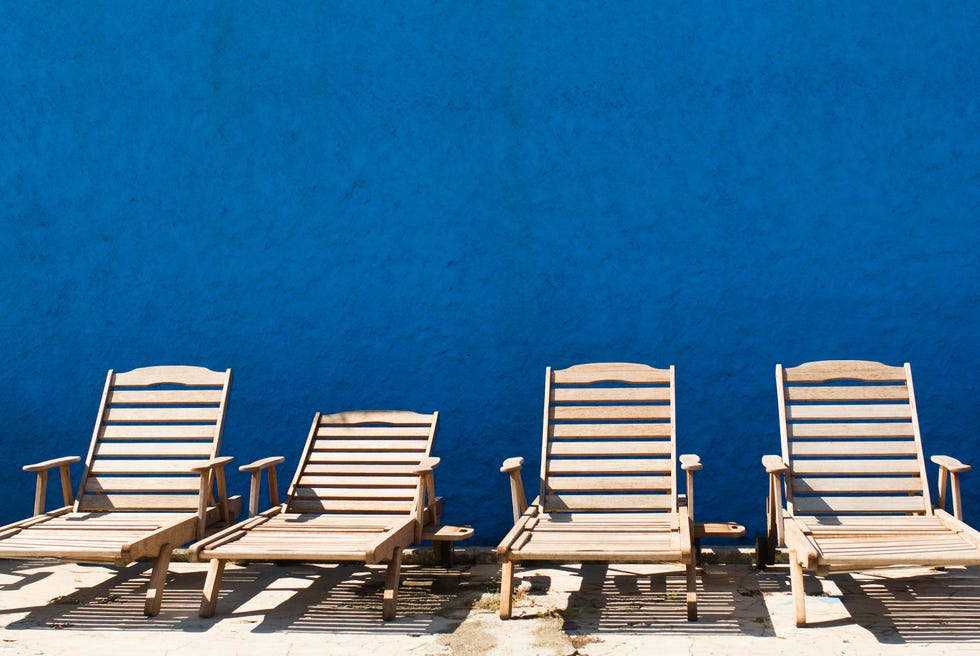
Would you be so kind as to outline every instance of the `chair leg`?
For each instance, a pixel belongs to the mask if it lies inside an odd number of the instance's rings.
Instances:
[[[452,568],[454,565],[454,546],[452,541],[433,541],[433,549],[441,566],[448,568]]]
[[[511,561],[504,561],[501,566],[500,601],[500,619],[508,619],[511,617],[512,607],[513,581],[513,573],[514,563]]]
[[[199,612],[200,617],[207,618],[213,616],[215,612],[224,569],[226,564],[224,560],[216,559],[212,559],[209,563],[204,587],[202,595],[202,600]]]
[[[792,593],[794,602],[796,626],[802,628],[806,623],[805,593],[803,575],[803,569],[795,551],[791,550],[789,554]]]
[[[173,547],[167,543],[161,546],[159,554],[154,562],[148,587],[144,609],[144,614],[149,617],[155,616],[159,613],[161,606],[163,590],[165,584],[172,553]]]
[[[387,568],[384,594],[383,605],[383,620],[387,621],[395,619],[398,590],[402,557],[402,547],[396,547]]]
[[[697,565],[693,561],[686,566],[687,570],[687,617],[689,621],[695,621],[698,619],[697,606],[697,578],[696,573]]]
[[[768,535],[758,535],[756,539],[755,565],[756,569],[764,570],[770,565],[775,564],[775,551],[776,553],[775,538]]]

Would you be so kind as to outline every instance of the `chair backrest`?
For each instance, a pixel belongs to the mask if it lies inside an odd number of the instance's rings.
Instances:
[[[677,511],[675,435],[674,368],[658,369],[642,364],[621,363],[580,364],[560,371],[547,368],[546,379],[540,501],[543,511]]]
[[[137,369],[123,373],[108,372],[100,408],[78,493],[75,510],[81,512],[119,510],[180,510],[197,511],[201,476],[190,471],[192,467],[199,466],[218,455],[232,376],[230,369],[222,372],[192,366],[157,366]]]
[[[789,466],[786,490],[788,509],[799,515],[907,513],[931,515],[932,511],[927,485],[910,366],[901,367],[866,361],[823,361],[787,368],[777,365],[776,373],[783,455]]]
[[[359,411],[326,415],[316,414],[297,470],[289,489],[286,504],[286,512],[344,514],[416,515],[422,502],[417,470],[419,463],[430,455],[438,421],[438,413],[422,414],[405,411]]]

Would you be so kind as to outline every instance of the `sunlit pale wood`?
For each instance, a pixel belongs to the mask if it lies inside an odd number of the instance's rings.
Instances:
[[[927,480],[910,366],[898,367],[867,361],[828,361],[776,369],[783,457],[769,456],[762,461],[770,476],[768,548],[783,540],[790,553],[791,581],[797,625],[807,622],[802,570],[809,569],[819,574],[903,565],[914,566],[980,565],[980,533],[963,523],[958,475],[970,467],[944,455],[932,458],[940,467],[938,502],[941,508],[947,497],[947,480],[951,481],[953,516],[932,506]],[[785,477],[786,509],[780,506],[781,477]],[[760,560],[772,561],[772,552],[760,554]],[[772,534],[782,528],[780,537]]]
[[[43,479],[51,467],[59,467],[65,508],[44,513],[44,490],[37,489],[35,517],[0,528],[0,558],[47,558],[125,566],[144,557],[154,562],[145,608],[148,616],[159,612],[171,550],[204,534],[204,527],[239,511],[240,499],[229,508],[221,468],[230,459],[218,457],[232,371],[213,371],[198,367],[146,367],[123,373],[108,372],[76,499],[71,492],[69,466],[81,459],[72,456],[25,467]],[[219,489],[215,496],[212,483]]]
[[[387,570],[382,615],[387,620],[395,618],[402,549],[425,538],[433,542],[434,547],[472,536],[472,528],[443,526],[440,522],[441,502],[435,495],[433,472],[440,462],[430,454],[438,423],[438,413],[424,414],[400,411],[361,411],[327,415],[316,413],[284,503],[279,504],[275,467],[283,461],[282,457],[263,458],[239,468],[252,476],[249,509],[250,518],[193,544],[188,550],[190,560],[210,561],[200,612],[203,617],[215,613],[224,563],[231,561],[283,561],[387,563]],[[264,470],[268,475],[272,508],[259,512],[259,478]]]
[[[510,477],[515,524],[496,548],[501,568],[500,618],[512,615],[514,563],[525,561],[583,562],[588,561],[676,563],[685,566],[687,581],[686,609],[689,620],[697,619],[696,572],[693,553],[693,472],[701,468],[698,456],[683,456],[681,463],[688,476],[688,505],[679,504],[675,431],[674,368],[658,369],[637,363],[596,363],[546,371],[539,496],[528,506],[521,478],[522,458],[508,458],[500,469]],[[702,525],[697,535],[740,535],[743,527],[726,525],[715,533]]]

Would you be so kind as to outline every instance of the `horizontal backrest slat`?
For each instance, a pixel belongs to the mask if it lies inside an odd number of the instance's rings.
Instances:
[[[85,508],[85,512],[92,512],[116,510],[123,511],[151,510],[160,511],[164,510],[179,511],[194,511],[198,509],[197,494],[166,494],[156,493],[154,494],[88,494]]]
[[[111,459],[102,457],[97,459],[89,469],[90,474],[129,474],[134,475],[145,474],[149,475],[166,474],[191,474],[193,468],[204,466],[208,461],[204,459],[133,459],[129,458]]]
[[[796,401],[863,401],[886,400],[908,400],[908,389],[903,385],[846,386],[841,386],[792,386],[786,388],[786,400],[791,402]]]
[[[545,418],[540,499],[544,510],[607,511],[616,509],[657,511],[676,509],[673,369],[656,369],[645,365],[629,363],[598,363],[571,367],[567,369],[547,372]]]
[[[191,457],[207,459],[210,455],[211,449],[210,443],[201,441],[181,442],[166,442],[160,441],[140,442],[102,441],[96,449],[96,456],[137,457],[155,456],[160,457]]]
[[[354,489],[394,486],[415,488],[418,482],[418,476],[413,473],[407,473],[403,475],[387,475],[383,477],[372,475],[359,476],[345,472],[339,475],[318,474],[307,471],[297,478],[296,484],[306,486],[343,487]]]
[[[350,500],[338,500],[318,498],[314,496],[303,496],[302,490],[298,490],[299,494],[293,496],[289,502],[289,512],[322,513],[326,512],[363,514],[368,513],[395,513],[403,515],[414,515],[414,504],[411,500],[407,502],[395,501],[381,501],[374,499]]]
[[[597,387],[559,387],[553,389],[553,401],[560,403],[578,403],[655,402],[670,402],[670,387],[603,388]]]
[[[900,366],[891,366],[876,362],[849,360],[812,362],[790,368],[785,368],[785,383],[824,383],[850,380],[876,383],[887,382],[906,383],[906,370]]]
[[[553,408],[552,417],[555,421],[568,420],[597,420],[607,422],[622,420],[670,420],[671,407],[667,405],[648,405],[626,406],[612,405],[576,406],[562,406],[556,404]]]
[[[792,486],[794,493],[800,494],[831,493],[849,493],[864,494],[890,492],[918,492],[921,488],[921,482],[917,476],[842,477],[797,475],[792,478]]]
[[[789,405],[786,409],[788,421],[820,420],[825,421],[858,420],[894,420],[911,418],[911,411],[907,403],[889,404],[876,405],[871,404],[859,405]]]
[[[298,496],[337,499],[380,499],[413,501],[416,486],[404,487],[336,487],[313,485],[297,485],[295,492]]]
[[[551,437],[559,439],[572,438],[584,438],[588,439],[605,438],[640,438],[644,437],[653,438],[670,438],[673,430],[672,424],[666,422],[645,424],[624,422],[604,424],[596,423],[583,424],[579,423],[561,424],[554,423],[551,427]]]
[[[601,475],[593,476],[567,476],[554,474],[548,478],[548,492],[602,491],[618,492],[652,490],[670,492],[674,480],[668,475],[630,475],[610,477]]]
[[[175,440],[173,439],[211,441],[215,439],[217,427],[213,424],[176,424],[154,425],[128,425],[102,425],[99,435],[99,439],[110,440],[131,440],[135,441],[146,440]]]
[[[793,475],[825,474],[886,475],[918,474],[918,464],[915,458],[907,458],[887,460],[875,459],[810,459],[796,458],[793,464]]]
[[[375,438],[383,440],[398,437],[427,439],[429,430],[427,426],[348,426],[326,425],[317,429],[317,437],[334,438],[350,437],[362,439],[370,439]]]
[[[592,363],[574,366],[561,370],[553,370],[553,381],[555,385],[588,385],[604,382],[626,382],[634,384],[644,384],[665,385],[670,383],[671,378],[669,369],[656,369],[643,364],[625,363]]]
[[[219,416],[220,409],[216,407],[149,407],[135,408],[127,406],[120,407],[110,407],[106,421],[111,422],[151,423],[204,422],[211,423],[216,422]]]
[[[303,470],[303,474],[332,475],[340,474],[353,476],[364,475],[384,476],[389,475],[397,476],[416,475],[417,466],[408,464],[375,464],[323,463],[319,464],[308,462]]]
[[[116,373],[114,377],[114,387],[145,387],[170,384],[184,386],[204,387],[208,386],[221,388],[226,386],[230,376],[230,370],[222,371],[216,371],[201,367],[179,366],[159,366],[140,368],[126,372]]]
[[[150,477],[142,476],[134,477],[120,476],[90,475],[86,483],[85,491],[94,493],[109,492],[182,492],[195,493],[199,491],[200,477],[196,475],[163,477]]]
[[[858,440],[836,441],[826,440],[828,441],[795,441],[790,443],[790,452],[793,457],[812,456],[854,457],[891,456],[916,456],[915,444],[911,440],[899,441],[873,440]]]
[[[794,508],[796,513],[805,515],[850,513],[863,514],[872,513],[876,514],[889,513],[923,513],[925,509],[923,498],[919,496],[879,496],[839,497],[827,495],[796,497]]]
[[[415,451],[393,450],[372,452],[360,451],[332,451],[324,449],[316,449],[311,453],[307,462],[311,464],[338,463],[361,463],[368,464],[401,463],[411,465],[417,465],[421,456],[425,456],[424,451]]]
[[[643,455],[661,455],[668,458],[672,455],[670,442],[664,441],[632,440],[628,441],[620,440],[558,441],[554,440],[549,443],[549,456],[601,456],[624,455],[630,456]]]
[[[109,398],[110,405],[144,405],[149,406],[158,405],[218,405],[221,401],[223,392],[219,389],[200,388],[187,390],[176,389],[164,390],[154,390],[114,389]]]
[[[552,458],[549,467],[549,474],[596,474],[613,475],[635,473],[663,473],[668,474],[674,470],[674,461],[667,458],[650,458],[638,457],[617,459],[605,458],[562,459]]]
[[[788,424],[787,429],[789,437],[793,439],[814,438],[831,438],[835,439],[850,438],[873,438],[902,437],[911,439],[915,437],[914,425],[910,422],[840,423],[828,422]]]
[[[579,494],[558,494],[545,496],[544,505],[552,511],[670,511],[673,507],[673,500],[669,494],[603,494],[599,495]]]
[[[796,514],[830,514],[847,513],[877,515],[885,513],[931,513],[909,367],[895,367],[867,361],[830,361],[806,364],[788,369],[776,366],[784,460],[789,464],[787,484],[787,503]]]
[[[333,439],[329,441],[322,440],[318,442],[314,450],[325,452],[366,452],[403,451],[407,452],[420,451],[425,451],[428,446],[427,437],[415,439],[380,439],[370,437],[362,439]]]

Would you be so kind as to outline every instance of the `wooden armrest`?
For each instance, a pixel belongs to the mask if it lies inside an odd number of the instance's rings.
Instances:
[[[782,497],[783,476],[788,473],[788,466],[780,455],[764,455],[761,461],[769,476],[768,494],[766,501],[766,512],[767,522],[765,555],[759,559],[760,567],[774,562],[776,548],[780,545],[785,544],[784,518],[784,511]]]
[[[239,471],[244,472],[249,472],[260,471],[263,469],[283,463],[285,460],[285,456],[274,456],[257,460],[251,463],[239,467]]]
[[[945,455],[936,455],[931,457],[932,462],[946,469],[952,473],[958,473],[971,471],[972,467],[963,463],[956,459]]]
[[[702,469],[703,465],[701,464],[699,456],[692,454],[683,454],[678,457],[682,469],[686,472],[685,508],[690,517],[691,522],[694,518],[694,472]]]
[[[415,539],[417,541],[421,540],[421,530],[423,526],[439,524],[441,519],[441,499],[436,498],[434,480],[434,469],[440,464],[440,457],[424,457],[413,472],[420,476],[418,483],[420,493],[423,503],[418,507],[417,516],[417,529]]]
[[[44,471],[52,468],[75,463],[82,459],[78,456],[68,456],[22,466],[23,471],[32,472]]]
[[[762,457],[762,463],[768,474],[782,474],[788,472],[788,467],[780,455],[766,455]]]
[[[420,474],[431,473],[436,468],[437,468],[441,461],[439,457],[427,457],[421,461],[415,471],[416,474]]]
[[[191,468],[191,472],[202,474],[206,473],[210,470],[216,468],[221,467],[235,460],[233,456],[222,456],[220,457],[214,458],[199,466]]]
[[[284,456],[273,456],[260,459],[239,467],[240,472],[247,472],[251,475],[248,512],[250,518],[258,515],[258,509],[262,470],[266,472],[268,481],[270,502],[272,506],[279,506],[279,500],[277,474],[276,466],[286,461]]]
[[[684,454],[679,456],[679,460],[683,471],[694,471],[701,470],[703,466],[698,455],[690,454]]]
[[[524,460],[522,457],[513,457],[505,460],[500,469],[501,473],[508,473],[520,470],[522,467]]]
[[[954,517],[958,520],[962,520],[962,503],[960,489],[959,474],[970,471],[972,467],[963,463],[956,459],[945,455],[931,456],[931,461],[939,466],[937,508],[945,508],[946,500],[947,477],[950,484]]]
[[[513,515],[515,523],[524,514],[528,507],[522,479],[521,470],[524,461],[522,457],[513,457],[505,460],[502,465],[500,472],[509,474],[512,502]]]
[[[68,456],[23,466],[23,470],[29,472],[36,472],[37,476],[35,493],[34,514],[36,516],[44,513],[45,508],[47,483],[49,470],[56,467],[60,468],[60,476],[65,507],[74,504],[70,474],[69,465],[81,461],[80,456]]]
[[[220,511],[221,519],[227,524],[231,519],[227,495],[224,467],[235,459],[230,455],[213,458],[198,466],[192,467],[191,471],[201,476],[198,500],[198,522],[196,539],[202,539],[205,533],[207,509],[210,503],[214,501],[211,488],[212,481],[217,486],[217,501]]]

